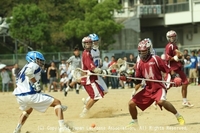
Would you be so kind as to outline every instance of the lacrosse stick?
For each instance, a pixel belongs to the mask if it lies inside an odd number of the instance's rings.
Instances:
[[[75,79],[76,80],[80,81],[82,77],[83,78],[88,77],[92,75],[101,76],[114,77],[118,78],[121,76],[109,75],[101,74],[93,73],[88,70],[82,70],[81,68],[77,68],[74,70],[74,74],[73,75]],[[169,83],[174,84],[174,82],[164,81],[159,80],[147,79],[142,78],[130,77],[125,77],[128,79],[132,79],[145,81],[158,82],[165,83]]]

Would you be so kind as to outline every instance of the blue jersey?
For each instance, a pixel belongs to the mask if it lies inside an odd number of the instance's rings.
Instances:
[[[191,65],[190,63],[190,68],[196,68],[198,61],[196,56],[191,56],[190,59]]]

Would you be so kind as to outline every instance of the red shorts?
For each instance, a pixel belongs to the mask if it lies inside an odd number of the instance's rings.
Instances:
[[[174,70],[174,72],[178,74],[179,74],[179,75],[182,80],[182,84],[186,84],[184,85],[189,84],[186,74],[184,73],[185,72],[180,69]]]
[[[155,101],[156,101],[156,103],[161,100],[166,100],[166,90],[161,88],[156,91],[157,92],[152,93],[148,91],[145,90],[147,89],[144,89],[137,93],[132,99],[135,104],[143,111],[147,108]]]
[[[103,98],[104,94],[104,93],[98,84],[99,83],[94,82],[88,85],[84,85],[84,87],[86,91],[90,97],[92,99],[97,100]]]

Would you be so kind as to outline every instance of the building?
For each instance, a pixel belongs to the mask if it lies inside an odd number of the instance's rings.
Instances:
[[[146,38],[150,38],[153,42],[154,48],[164,48],[167,42],[166,37],[166,32],[169,30],[175,30],[178,35],[178,45],[180,50],[187,49],[200,49],[200,0],[120,0],[119,4],[122,4],[123,9],[119,11],[115,11],[114,16],[116,21],[120,22],[124,24],[124,28],[119,34],[115,35],[116,43],[110,49],[117,50],[127,50],[136,49],[138,43],[140,39]]]

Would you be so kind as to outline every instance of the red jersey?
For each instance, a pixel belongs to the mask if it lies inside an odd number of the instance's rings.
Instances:
[[[171,70],[176,70],[181,68],[179,67],[183,67],[182,66],[181,62],[177,62],[173,60],[171,62],[170,59],[176,55],[176,50],[175,52],[176,48],[178,51],[178,47],[174,44],[170,43],[168,43],[165,48],[165,59],[167,62],[167,63]]]
[[[92,72],[93,69],[96,68],[95,64],[94,64],[92,56],[90,52],[91,51],[84,50],[82,54],[82,69],[84,70],[88,70]],[[82,78],[81,80],[81,84],[85,85],[90,84],[96,81],[94,80],[97,80],[97,76],[93,75],[90,76],[85,78]]]
[[[140,78],[148,79],[159,80],[163,80],[162,73],[160,72],[169,73],[170,71],[170,70],[166,64],[160,57],[155,55],[151,55],[150,59],[145,62],[141,60],[136,64],[136,70],[135,77]],[[150,92],[151,93],[155,92],[159,89],[165,88],[166,90],[166,85],[165,87],[164,83],[158,82],[146,81],[146,85],[145,87],[146,91]]]

